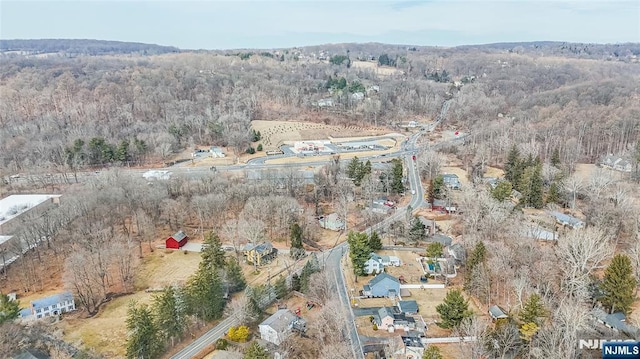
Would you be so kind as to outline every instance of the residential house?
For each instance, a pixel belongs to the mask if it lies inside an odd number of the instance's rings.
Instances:
[[[380,273],[384,271],[384,267],[391,266],[400,266],[401,262],[399,258],[395,256],[391,256],[385,255],[381,256],[373,252],[372,252],[369,259],[365,263],[365,272],[368,274],[376,274]]]
[[[428,237],[427,237],[426,241],[429,242],[437,242],[442,243],[443,247],[447,247],[451,245],[452,243],[452,238],[443,234],[437,233]]]
[[[377,94],[380,90],[380,87],[377,85],[373,85],[367,88],[367,93],[376,92]]]
[[[356,93],[351,94],[351,97],[352,101],[361,101],[363,100],[365,96],[364,93],[360,92],[356,92]]]
[[[416,121],[409,121],[407,127],[412,128],[414,128],[418,126],[418,122]]]
[[[380,256],[383,266],[393,266],[398,267],[401,265],[401,261],[398,257],[394,256],[383,255],[381,256]]]
[[[464,263],[466,259],[466,253],[463,246],[461,244],[457,243],[447,247],[447,251],[449,254],[454,260],[456,265],[460,265]]]
[[[184,231],[181,230],[166,239],[166,248],[169,249],[178,249],[185,245],[187,242],[189,238]]]
[[[46,297],[31,301],[28,309],[20,311],[21,317],[26,319],[27,317],[32,316],[36,319],[39,319],[52,316],[57,316],[64,313],[76,310],[75,303],[72,293],[68,292],[61,293]]]
[[[490,307],[488,312],[491,317],[493,321],[495,321],[503,319],[508,319],[509,317],[499,306],[495,305]]]
[[[280,309],[264,321],[258,325],[261,338],[276,345],[280,345],[293,331],[297,330],[306,331],[306,324],[303,319],[297,316],[288,309]]]
[[[423,356],[425,348],[420,337],[416,336],[401,336],[400,339],[402,343],[401,349],[394,354],[394,358],[397,358],[396,354],[400,354],[400,358],[407,359],[421,359]]]
[[[264,242],[256,245],[250,244],[246,245],[243,251],[243,255],[244,255],[247,262],[255,265],[260,266],[270,261],[276,257],[278,252],[277,248],[274,248],[272,244],[268,242]]]
[[[364,269],[366,274],[370,275],[371,274],[376,274],[380,273],[384,271],[384,265],[382,264],[382,260],[381,256],[380,256],[375,253],[371,253],[370,258],[364,263],[365,269]]]
[[[322,228],[328,229],[336,231],[339,231],[345,228],[345,224],[344,220],[339,217],[337,213],[333,213],[327,216],[319,218],[319,223]]]
[[[632,172],[633,166],[631,161],[621,156],[607,155],[609,156],[604,157],[600,163],[601,166],[609,168],[617,171],[626,172]]]
[[[557,224],[561,225],[565,227],[571,227],[572,229],[576,229],[584,227],[585,223],[577,218],[555,211],[548,212],[551,216],[555,218]]]
[[[415,314],[419,313],[419,307],[416,301],[414,300],[400,300],[402,301],[398,301],[397,306],[400,311],[400,312],[408,314]]]
[[[11,357],[13,359],[47,359],[51,358],[47,353],[31,348],[30,349],[26,349]]]
[[[444,185],[450,189],[454,189],[457,190],[461,189],[461,184],[459,180],[459,177],[455,174],[444,174],[443,177],[443,181]]]
[[[377,276],[370,280],[368,284],[363,286],[363,295],[367,297],[386,297],[393,298],[397,296],[400,291],[400,283],[398,279],[386,273],[381,273],[377,275]]]
[[[596,320],[599,323],[614,331],[614,332],[623,333],[633,338],[637,338],[640,334],[640,328],[634,326],[626,323],[626,318],[624,314],[620,312],[608,314],[601,309],[597,308],[592,311],[592,315]]]
[[[448,214],[457,212],[457,208],[454,206],[452,206],[448,200],[434,199],[433,203],[431,205],[431,210],[433,211],[437,211]]]
[[[385,330],[389,332],[394,332],[395,330],[399,330],[408,331],[416,328],[415,319],[411,317],[407,317],[404,313],[400,312],[396,307],[383,307],[378,310],[378,314],[374,316],[374,320],[379,329]]]

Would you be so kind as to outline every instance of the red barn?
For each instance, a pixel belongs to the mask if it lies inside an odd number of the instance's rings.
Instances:
[[[178,249],[185,245],[186,244],[188,240],[188,236],[182,231],[178,231],[178,232],[171,236],[166,239],[166,248],[174,249]]]

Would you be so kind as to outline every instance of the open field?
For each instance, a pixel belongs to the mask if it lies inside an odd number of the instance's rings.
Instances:
[[[81,342],[86,347],[92,348],[98,352],[110,358],[123,358],[125,354],[126,334],[126,327],[125,323],[126,319],[127,309],[130,302],[135,301],[140,304],[146,303],[150,303],[152,297],[152,293],[139,292],[131,295],[122,296],[112,301],[103,307],[99,314],[91,318],[77,319],[70,317],[61,322],[60,325],[64,333],[65,340],[75,343]]]
[[[306,122],[282,121],[276,121],[254,120],[251,124],[252,129],[260,132],[262,138],[260,142],[263,144],[265,151],[275,149],[286,142],[308,140],[320,140],[332,137],[359,136],[376,136],[383,135],[389,132],[386,128],[380,127],[337,126],[318,123]]]
[[[424,252],[424,248],[416,248],[415,251],[390,251],[386,250],[378,251],[378,254],[383,255],[392,255],[401,259],[401,267],[386,267],[384,271],[397,278],[402,275],[407,283],[412,284],[416,284],[420,283],[419,280],[423,273],[416,259],[419,255],[420,252]]]
[[[157,250],[152,253],[143,259],[143,262],[140,266],[136,279],[135,285],[138,290],[143,290],[149,288],[162,288],[168,285],[177,284],[184,284],[190,275],[196,271],[201,258],[199,253],[190,252],[185,253],[184,251],[176,250]]]
[[[366,69],[374,71],[378,75],[384,76],[388,76],[401,73],[401,71],[397,69],[390,67],[383,66],[383,67],[379,66],[376,62],[362,61],[352,61],[351,66],[362,69]]]

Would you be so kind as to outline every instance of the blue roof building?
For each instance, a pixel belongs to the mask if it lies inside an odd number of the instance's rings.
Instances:
[[[32,301],[30,308],[32,314],[38,319],[50,316],[56,316],[76,309],[74,299],[72,293],[68,292],[64,292]]]

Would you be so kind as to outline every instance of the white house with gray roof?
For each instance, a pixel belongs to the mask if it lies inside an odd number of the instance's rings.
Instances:
[[[302,331],[306,331],[306,324],[304,320],[296,315],[288,309],[280,309],[264,321],[258,325],[261,338],[276,345],[280,345],[294,330]]]
[[[609,155],[605,157],[600,161],[601,166],[609,168],[617,171],[626,172],[631,172],[633,167],[632,163],[630,160],[621,156]]]
[[[21,318],[26,319],[32,318],[35,319],[41,319],[46,317],[55,316],[76,310],[74,298],[71,292],[64,292],[61,293],[31,301],[29,308],[23,309],[20,313]]]

